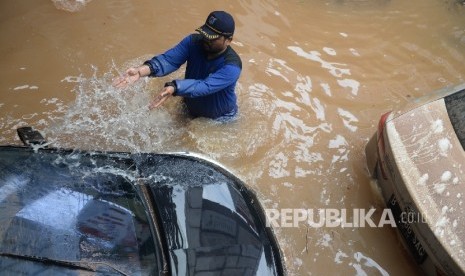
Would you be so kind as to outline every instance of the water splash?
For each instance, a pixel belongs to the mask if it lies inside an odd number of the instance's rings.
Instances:
[[[79,82],[74,91],[76,95],[75,102],[71,104],[63,116],[55,118],[50,128],[46,130],[46,135],[56,141],[53,146],[67,148],[77,148],[95,150],[104,150],[138,152],[159,152],[169,150],[174,146],[182,132],[182,120],[176,120],[165,107],[150,112],[148,106],[151,96],[152,87],[148,81],[142,80],[125,89],[117,89],[112,86],[112,81],[115,75],[112,71],[119,71],[115,67],[100,78],[97,74],[98,69],[94,67],[94,75],[89,78],[80,77]]]

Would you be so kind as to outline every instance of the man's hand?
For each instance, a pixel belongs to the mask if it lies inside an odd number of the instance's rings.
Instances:
[[[152,110],[162,105],[168,98],[170,96],[174,93],[174,87],[172,86],[167,86],[163,88],[163,89],[151,102],[149,106],[149,109]]]
[[[113,86],[117,88],[124,88],[140,79],[141,75],[140,70],[141,69],[132,67],[128,69],[124,75],[118,77],[113,80]]]

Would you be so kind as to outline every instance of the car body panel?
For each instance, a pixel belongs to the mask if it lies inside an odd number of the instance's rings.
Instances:
[[[188,157],[158,156],[143,157],[138,166],[143,177],[151,177],[150,187],[154,198],[158,206],[168,206],[172,208],[159,208],[158,212],[167,236],[171,265],[173,269],[173,274],[182,275],[188,270],[188,275],[194,275],[207,271],[217,275],[230,273],[240,275],[278,275],[279,255],[276,255],[275,242],[270,240],[272,236],[263,225],[265,219],[254,214],[263,214],[258,203],[256,196],[231,174],[224,172],[223,168]]]
[[[449,117],[443,96],[457,93],[463,93],[464,85],[459,85],[454,88],[443,89],[429,98],[420,101],[392,112],[387,119],[383,128],[384,152],[379,157],[377,132],[368,142],[365,149],[368,169],[371,175],[377,179],[387,206],[396,212],[408,215],[415,214],[411,222],[403,223],[397,220],[397,227],[402,237],[402,241],[417,262],[428,274],[445,273],[449,275],[463,275],[465,271],[465,221],[463,217],[463,197],[465,193],[465,152],[459,140]],[[386,174],[384,178],[381,169]]]
[[[179,154],[160,154],[98,153],[51,149],[34,150],[30,148],[9,146],[2,146],[0,153],[0,270],[5,271],[22,271],[30,274],[39,271],[65,272],[69,267],[52,260],[58,260],[79,266],[91,266],[99,273],[106,275],[119,275],[119,270],[131,275],[193,275],[197,273],[225,273],[281,275],[285,274],[279,247],[271,229],[265,227],[264,214],[254,193],[237,178],[223,168],[196,157]],[[40,259],[53,262],[39,262]]]
[[[416,224],[419,237],[423,240],[423,245],[431,250],[437,250],[428,255],[437,257],[439,262],[443,267],[444,271],[458,275],[465,271],[465,254],[464,250],[465,232],[465,222],[462,211],[462,197],[465,190],[465,154],[447,115],[443,99],[422,106],[386,123],[386,131],[391,149],[387,151],[390,162],[395,164],[388,165],[395,189],[400,201],[423,216],[425,222]],[[455,260],[452,264],[448,261],[449,257]]]

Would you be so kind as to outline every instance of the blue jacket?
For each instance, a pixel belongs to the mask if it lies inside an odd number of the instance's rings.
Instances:
[[[158,77],[167,75],[176,70],[187,61],[185,79],[174,81],[176,85],[176,91],[175,96],[182,96],[191,115],[196,116],[212,118],[217,118],[223,115],[237,112],[237,98],[235,92],[235,87],[242,69],[242,64],[239,56],[229,45],[226,51],[214,59],[208,60],[206,53],[202,45],[202,36],[199,34],[192,34],[185,38],[177,45],[163,54],[156,56],[145,62],[150,68],[152,77]]]

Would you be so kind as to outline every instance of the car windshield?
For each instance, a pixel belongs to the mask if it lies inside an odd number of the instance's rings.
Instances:
[[[39,265],[37,260],[55,260],[77,264],[91,264],[98,271],[118,275],[117,270],[129,275],[149,275],[158,274],[162,265],[160,254],[160,246],[152,236],[152,227],[145,208],[134,185],[136,172],[132,161],[122,155],[109,157],[102,154],[58,153],[50,151],[43,151],[35,155],[32,150],[16,151],[7,148],[1,148],[0,173],[0,268],[3,272],[7,271],[32,275],[40,273],[57,272],[57,262],[47,262]]]
[[[445,102],[448,114],[451,122],[464,151],[465,149],[465,90],[463,90],[448,96],[445,98]]]

